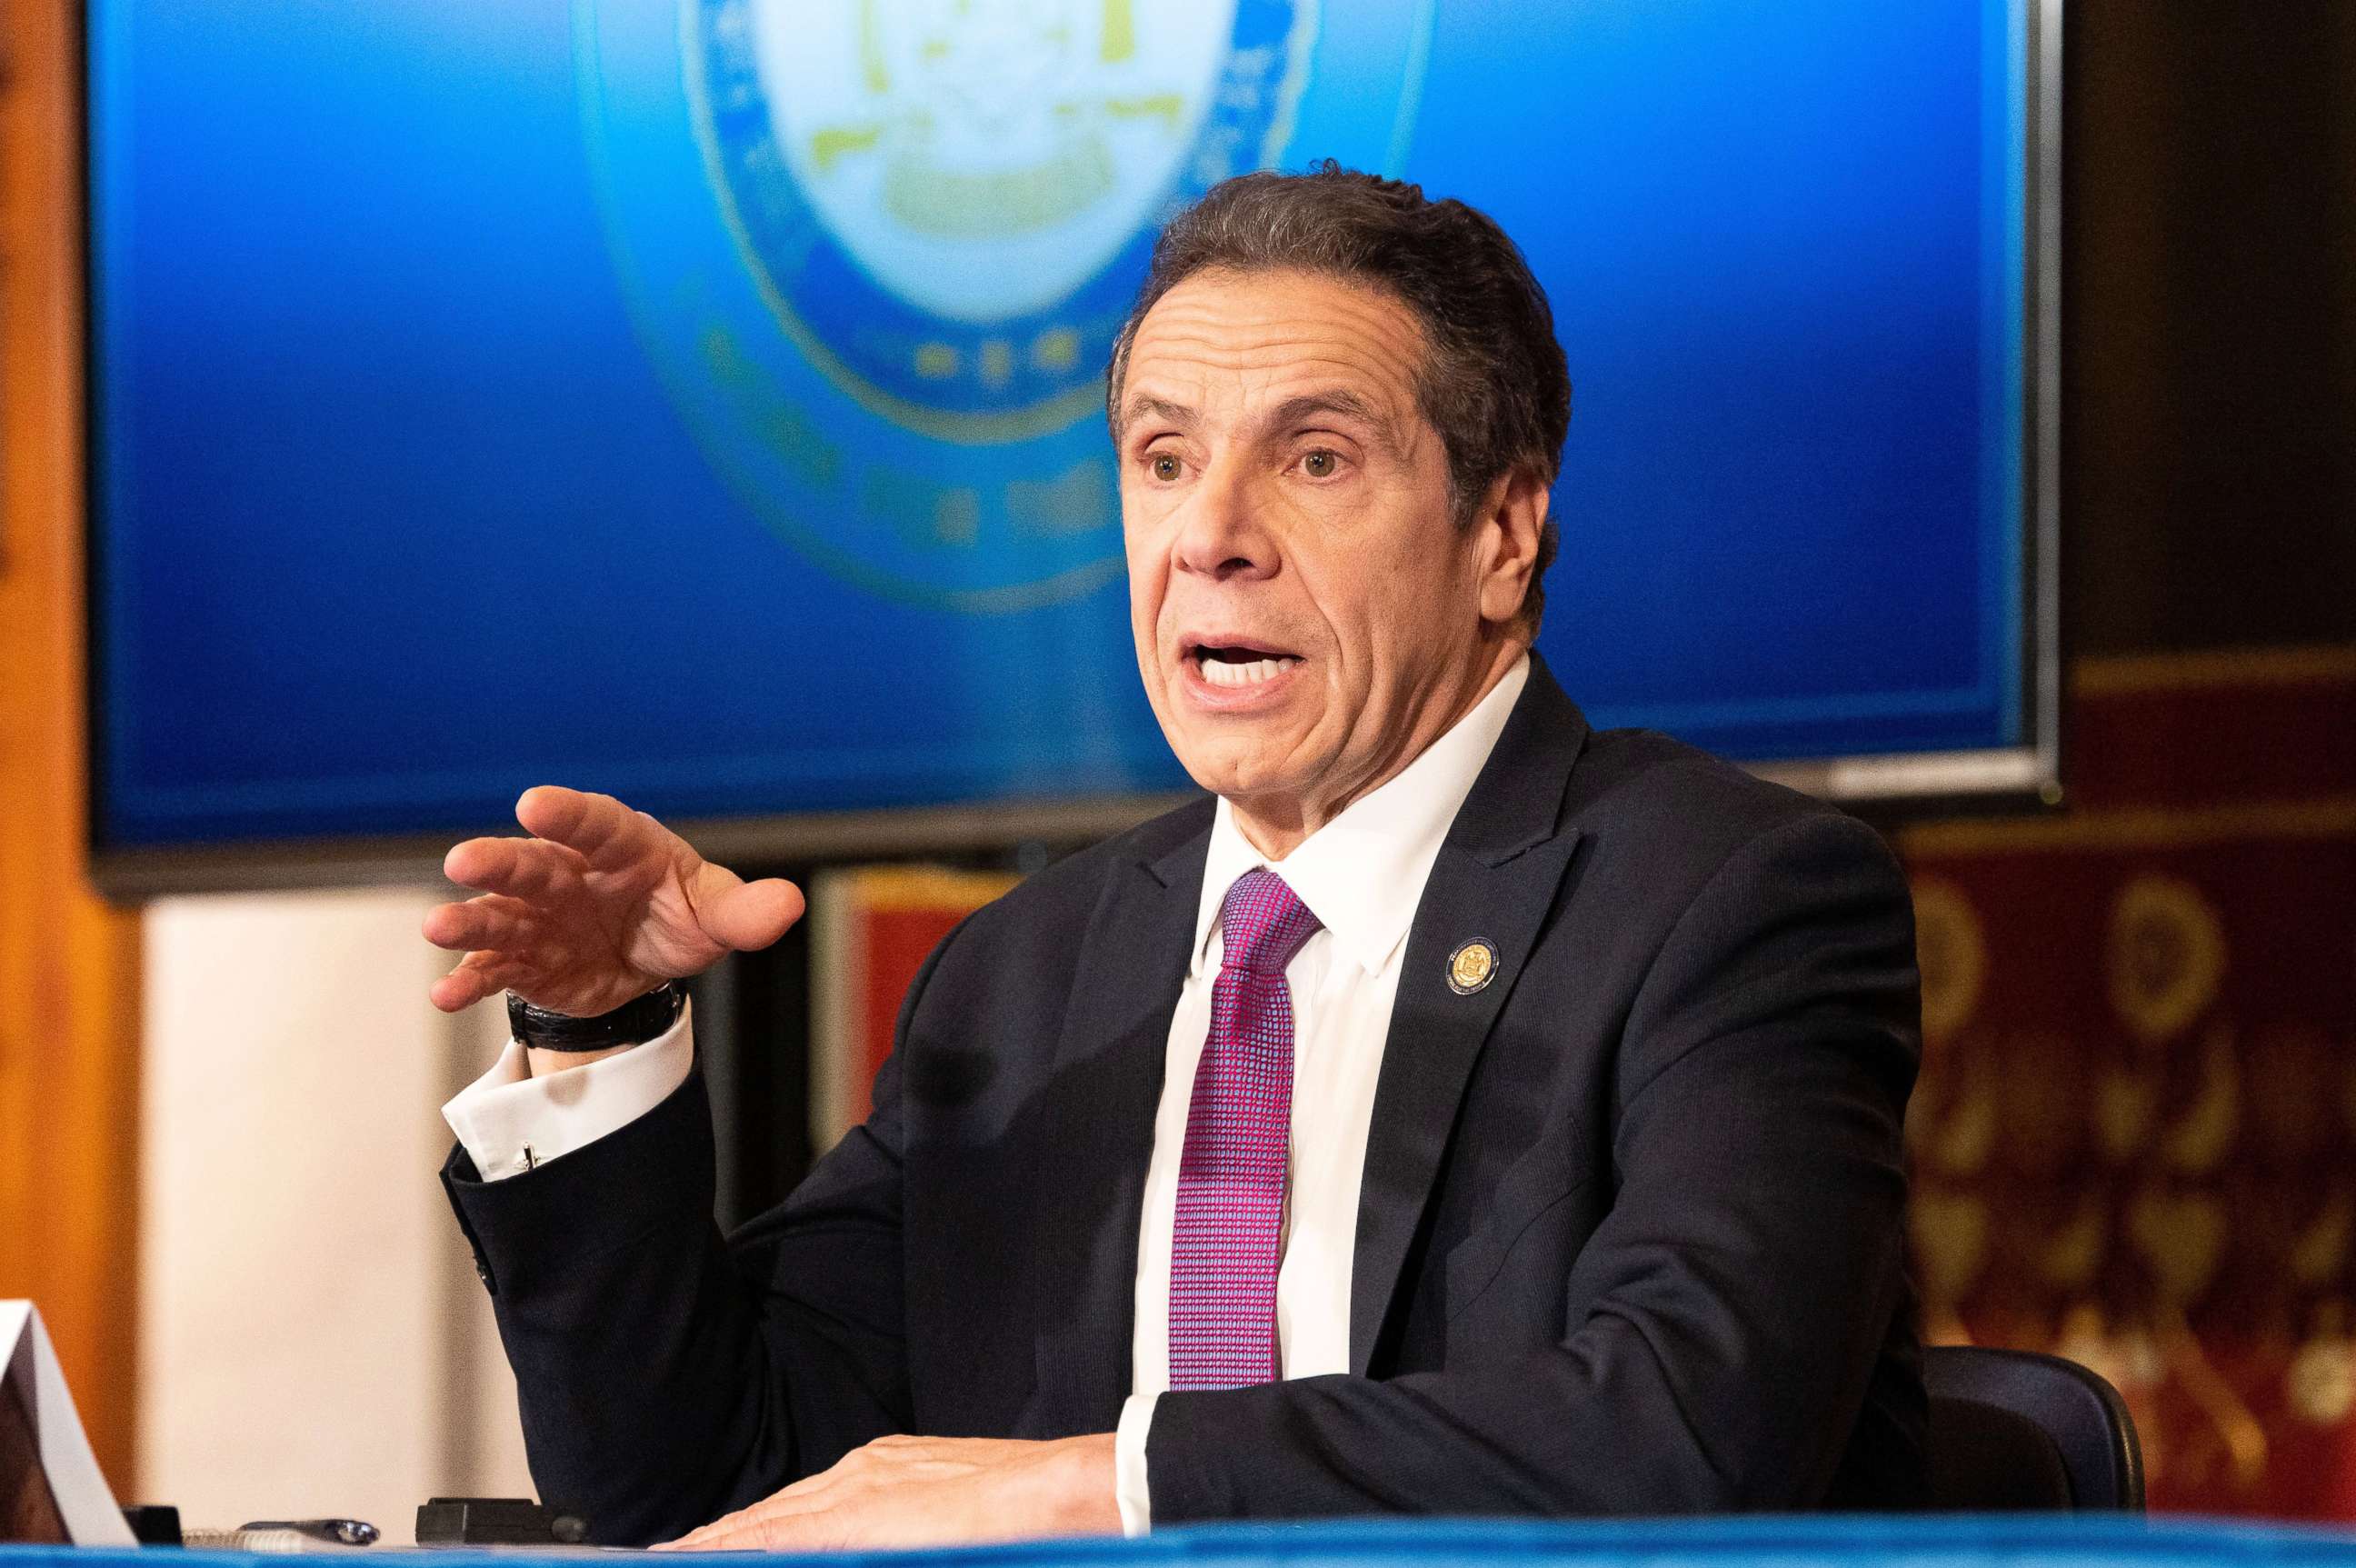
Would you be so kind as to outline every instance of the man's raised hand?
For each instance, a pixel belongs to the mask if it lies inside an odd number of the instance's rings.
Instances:
[[[710,862],[652,818],[610,797],[545,785],[525,792],[515,811],[531,838],[477,838],[456,844],[443,863],[448,879],[482,896],[431,909],[422,928],[429,942],[466,955],[428,993],[435,1007],[455,1012],[504,989],[541,1007],[583,1017],[608,1011],[670,979],[698,974],[729,951],[762,949],[777,940],[803,913],[804,897],[791,883],[773,878],[750,883]]]

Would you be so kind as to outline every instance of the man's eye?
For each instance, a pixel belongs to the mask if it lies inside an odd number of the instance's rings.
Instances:
[[[1330,450],[1317,449],[1307,453],[1302,459],[1304,472],[1312,478],[1325,478],[1333,476],[1338,469],[1338,456]]]
[[[1155,478],[1163,481],[1173,481],[1179,477],[1181,468],[1180,460],[1173,454],[1158,453],[1150,456],[1150,470]]]

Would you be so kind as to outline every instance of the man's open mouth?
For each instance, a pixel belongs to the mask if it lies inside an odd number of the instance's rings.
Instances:
[[[1208,684],[1229,687],[1249,686],[1271,680],[1301,662],[1301,657],[1273,649],[1244,643],[1204,643],[1192,646],[1186,654]]]

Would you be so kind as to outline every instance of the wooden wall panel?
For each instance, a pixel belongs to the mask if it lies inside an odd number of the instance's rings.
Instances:
[[[135,916],[102,904],[89,886],[83,851],[80,9],[69,0],[11,0],[0,9],[0,1296],[31,1296],[47,1319],[102,1463],[119,1489],[132,1484],[139,940]]]

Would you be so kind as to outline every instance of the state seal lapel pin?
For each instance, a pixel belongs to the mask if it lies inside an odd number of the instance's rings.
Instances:
[[[1483,990],[1495,975],[1498,953],[1491,943],[1483,940],[1472,940],[1460,944],[1450,956],[1447,971],[1448,985],[1459,995],[1469,995]]]

